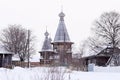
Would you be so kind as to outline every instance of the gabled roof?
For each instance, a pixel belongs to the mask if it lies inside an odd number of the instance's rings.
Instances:
[[[59,15],[60,18],[58,26],[54,40],[54,42],[70,42],[70,39],[67,31],[66,26],[64,22],[64,17],[65,15],[62,11]]]
[[[120,49],[117,47],[114,48],[114,52],[113,53],[113,48],[112,47],[108,47],[106,48],[96,55],[99,55],[110,56],[114,54],[120,54]]]
[[[51,38],[48,38],[49,33],[46,31],[45,34],[45,38],[42,48],[41,52],[48,51],[53,51],[51,44]]]

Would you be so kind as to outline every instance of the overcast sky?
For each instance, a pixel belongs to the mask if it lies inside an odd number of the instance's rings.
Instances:
[[[65,14],[65,22],[71,41],[75,42],[73,43],[78,43],[87,38],[90,34],[91,27],[93,27],[93,23],[103,12],[107,12],[112,11],[120,12],[120,0],[0,0],[0,30],[8,26],[8,24],[20,24],[29,29],[31,29],[36,36],[37,50],[41,50],[42,43],[44,39],[44,33],[46,30],[46,25],[48,30],[53,40],[58,26],[59,19],[58,15],[61,11],[61,3],[63,6],[63,11]]]

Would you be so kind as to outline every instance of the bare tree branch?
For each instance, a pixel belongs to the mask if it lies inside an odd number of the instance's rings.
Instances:
[[[120,21],[119,23],[120,19],[120,14],[119,14],[116,12],[110,12],[108,13],[103,13],[100,18],[101,19],[96,20],[95,23],[95,28],[97,36],[98,36],[102,37],[102,39],[112,44],[110,45],[115,47],[119,46],[119,44],[120,38],[119,40],[120,34]]]
[[[18,55],[20,59],[20,61],[25,61],[25,59],[26,59],[28,54],[27,53],[29,49],[31,53],[33,50],[34,50],[32,45],[31,44],[33,44],[33,38],[31,34],[30,35],[30,41],[29,39],[30,42],[30,49],[27,48],[28,44],[27,43],[28,35],[27,34],[27,30],[21,27],[23,26],[20,25],[9,25],[8,28],[7,28],[2,31],[2,35],[0,39],[0,40],[3,44],[6,50],[12,52],[14,52],[14,54],[18,54]]]

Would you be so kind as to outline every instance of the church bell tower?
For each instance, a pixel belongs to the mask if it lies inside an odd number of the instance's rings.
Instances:
[[[55,51],[58,56],[57,59],[58,57],[58,63],[61,65],[67,65],[71,64],[72,58],[72,46],[73,42],[71,42],[67,31],[66,26],[64,22],[64,19],[65,15],[62,11],[59,15],[60,18],[57,30],[55,36],[53,43],[52,41],[53,46],[53,50]]]

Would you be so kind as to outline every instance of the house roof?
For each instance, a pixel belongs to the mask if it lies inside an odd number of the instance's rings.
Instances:
[[[110,57],[112,55],[114,54],[112,53],[116,54],[120,54],[120,49],[116,47],[115,46],[114,51],[113,53],[113,48],[112,47],[108,47],[104,49],[102,51],[96,55],[86,56],[87,57],[82,57],[82,59],[86,59],[98,57]]]
[[[108,57],[109,58],[111,56],[99,55],[92,55],[90,56],[83,57],[80,59],[88,59],[100,57],[102,58],[103,57]]]
[[[0,54],[15,54],[12,52],[10,52],[6,50],[5,49],[1,44],[0,46]]]
[[[114,48],[114,52],[113,53],[113,48],[112,47],[108,47],[104,49],[99,53],[96,55],[101,55],[110,56],[114,53],[115,54],[120,54],[120,49],[117,47]]]
[[[62,11],[59,15],[60,18],[57,30],[55,35],[54,42],[70,42],[70,39],[67,31],[66,26],[64,22],[64,19],[65,15]]]

